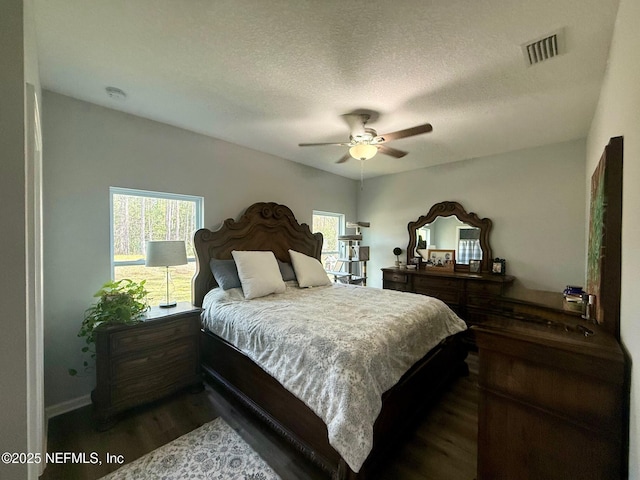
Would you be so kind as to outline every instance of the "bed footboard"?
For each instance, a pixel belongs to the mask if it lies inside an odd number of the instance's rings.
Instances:
[[[411,423],[412,419],[440,394],[449,381],[464,372],[467,351],[459,335],[448,338],[431,351],[402,377],[398,384],[384,394],[382,410],[374,426],[374,445],[371,453],[358,474],[352,471],[328,441],[327,428],[323,421],[301,401],[235,347],[216,335],[203,330],[201,334],[201,367],[206,375],[227,389],[231,394],[295,447],[302,455],[339,480],[363,480],[380,464],[386,461],[389,453]]]

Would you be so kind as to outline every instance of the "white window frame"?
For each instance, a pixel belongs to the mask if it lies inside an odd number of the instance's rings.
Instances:
[[[337,236],[344,235],[345,230],[346,226],[345,214],[340,213],[317,210],[313,210],[312,215],[312,221],[314,216],[323,216],[334,217],[338,218],[339,226]],[[321,256],[330,255],[335,255],[337,260],[344,257],[344,246],[336,239],[338,250],[325,250],[326,241],[323,237],[323,243],[322,247]],[[313,226],[313,220],[312,223]]]
[[[144,265],[146,260],[142,259],[132,261],[114,261],[114,216],[113,207],[114,203],[113,195],[123,195],[170,200],[189,201],[195,203],[195,224],[196,230],[203,228],[204,220],[203,206],[204,204],[204,197],[198,196],[135,189],[118,187],[109,187],[110,199],[109,198],[110,213],[110,258],[111,278],[115,279],[115,268],[119,266],[140,265]],[[192,256],[187,258],[189,263],[195,262],[196,258]]]
[[[456,241],[455,245],[456,257],[456,261],[462,261],[460,250],[461,232],[464,230],[469,230],[480,231],[479,227],[474,227],[470,225],[465,224],[456,226]],[[478,238],[478,242],[480,241]]]
[[[430,248],[431,242],[431,232],[430,228],[427,228],[423,226],[418,229],[417,233],[418,237],[422,234],[423,236],[427,238],[423,238],[424,243],[425,241],[426,249]],[[416,238],[416,246],[418,243],[418,238]]]
[[[339,223],[338,236],[343,235],[345,230],[346,221],[345,220],[345,215],[340,213],[330,212],[325,211],[313,210],[313,216],[319,216],[338,217]],[[322,253],[333,253],[340,254],[340,251],[332,251],[334,250],[328,251],[324,250],[325,243],[323,240],[323,248]],[[338,248],[340,248],[340,244],[338,242]]]

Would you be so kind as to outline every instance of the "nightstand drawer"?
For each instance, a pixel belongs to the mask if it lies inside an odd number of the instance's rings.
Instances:
[[[165,342],[192,335],[194,335],[194,328],[198,330],[193,321],[186,321],[183,319],[176,319],[150,329],[138,327],[144,327],[144,323],[136,325],[129,329],[118,332],[111,335],[110,344],[111,354],[116,355],[131,352],[136,352],[151,346],[156,346],[161,342]]]
[[[145,376],[124,381],[112,386],[111,391],[111,402],[112,408],[120,409],[126,406],[132,406],[151,401],[164,396],[168,393],[175,391],[180,388],[194,383],[196,379],[196,366],[194,366],[192,361],[187,360],[180,362],[174,363],[170,368],[164,369]],[[185,372],[193,372],[191,376],[185,374]]]
[[[156,372],[171,368],[172,365],[185,360],[191,361],[195,367],[198,360],[197,355],[198,349],[197,342],[197,338],[191,337],[187,337],[172,343],[164,345],[162,349],[150,349],[142,350],[140,354],[132,355],[122,356],[112,362],[111,367],[111,381],[116,382],[123,381],[130,378],[136,378]]]

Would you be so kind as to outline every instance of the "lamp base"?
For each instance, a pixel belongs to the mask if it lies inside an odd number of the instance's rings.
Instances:
[[[171,303],[163,303],[159,304],[159,307],[162,308],[169,308],[174,307],[178,304],[175,301]]]

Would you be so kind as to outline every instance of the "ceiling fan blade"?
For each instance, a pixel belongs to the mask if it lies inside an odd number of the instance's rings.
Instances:
[[[385,145],[377,145],[378,151],[387,155],[389,155],[396,158],[401,158],[408,154],[408,152],[407,152],[393,148],[390,147]]]
[[[344,163],[344,162],[348,161],[351,157],[352,156],[348,153],[347,153],[337,161],[335,162],[338,164]]]
[[[344,142],[342,143],[303,143],[297,144],[301,147],[310,146],[324,146],[328,145],[339,146],[348,146],[352,145],[348,142]]]
[[[375,138],[375,142],[379,144],[384,143],[389,141],[421,134],[430,132],[433,130],[432,125],[427,123],[427,124],[417,126],[403,130],[381,135]]]

